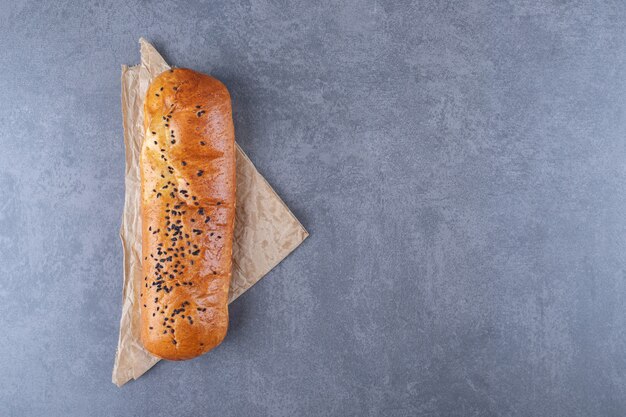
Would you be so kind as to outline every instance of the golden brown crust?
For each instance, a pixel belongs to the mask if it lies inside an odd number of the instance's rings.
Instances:
[[[143,279],[140,292],[142,325],[141,336],[145,348],[158,357],[173,360],[189,359],[205,353],[222,342],[228,327],[227,301],[231,274],[232,243],[235,209],[235,146],[230,97],[224,85],[212,77],[186,69],[174,69],[160,74],[149,86],[144,108],[145,137],[141,153]]]

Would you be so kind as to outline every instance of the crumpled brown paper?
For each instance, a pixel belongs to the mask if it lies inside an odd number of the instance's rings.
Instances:
[[[140,314],[136,291],[141,281],[141,240],[139,155],[143,138],[143,102],[149,84],[153,78],[170,67],[152,45],[142,38],[140,42],[141,50],[141,64],[133,67],[122,66],[122,102],[124,137],[126,148],[126,197],[120,234],[124,253],[124,271],[123,304],[118,345],[111,381],[120,386],[132,379],[137,379],[160,360],[144,350],[140,340]],[[230,303],[257,282],[288,255],[309,235],[241,149],[237,145],[237,200],[233,252],[233,269],[229,299]]]

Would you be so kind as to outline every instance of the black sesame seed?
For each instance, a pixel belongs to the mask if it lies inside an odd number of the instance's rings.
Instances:
[[[188,164],[184,161],[181,162],[182,166],[186,166]]]
[[[200,144],[201,146],[205,146],[207,144],[203,141],[201,141]]]
[[[201,170],[200,169],[197,173],[198,178],[199,177],[203,175],[203,171]]]

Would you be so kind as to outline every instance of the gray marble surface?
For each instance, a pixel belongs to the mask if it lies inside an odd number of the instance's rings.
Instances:
[[[626,410],[626,5],[621,1],[329,1],[95,2],[0,0],[0,314],[0,415],[5,416],[418,416],[625,416]],[[230,333],[222,346],[204,357],[181,363],[160,363],[144,377],[119,389],[110,382],[121,308],[122,254],[118,232],[124,196],[124,158],[120,106],[120,64],[138,62],[138,37],[152,40],[171,63],[210,73],[222,80],[232,92],[237,140],[310,232],[312,236],[276,269],[232,305]]]

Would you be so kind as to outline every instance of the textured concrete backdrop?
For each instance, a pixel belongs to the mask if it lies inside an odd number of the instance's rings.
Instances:
[[[170,416],[174,415],[267,416],[625,416],[626,409],[626,6],[623,1],[489,0],[461,1],[231,1],[201,2],[95,1],[91,2],[0,0],[0,315],[0,416]],[[206,356],[184,363],[161,363],[139,380],[119,389],[110,382],[121,306],[122,254],[118,233],[124,196],[124,160],[120,106],[120,64],[138,62],[138,37],[152,40],[171,63],[210,73],[223,80],[232,92],[237,140],[311,233],[311,237],[291,256],[232,306],[231,330],[224,344]]]

